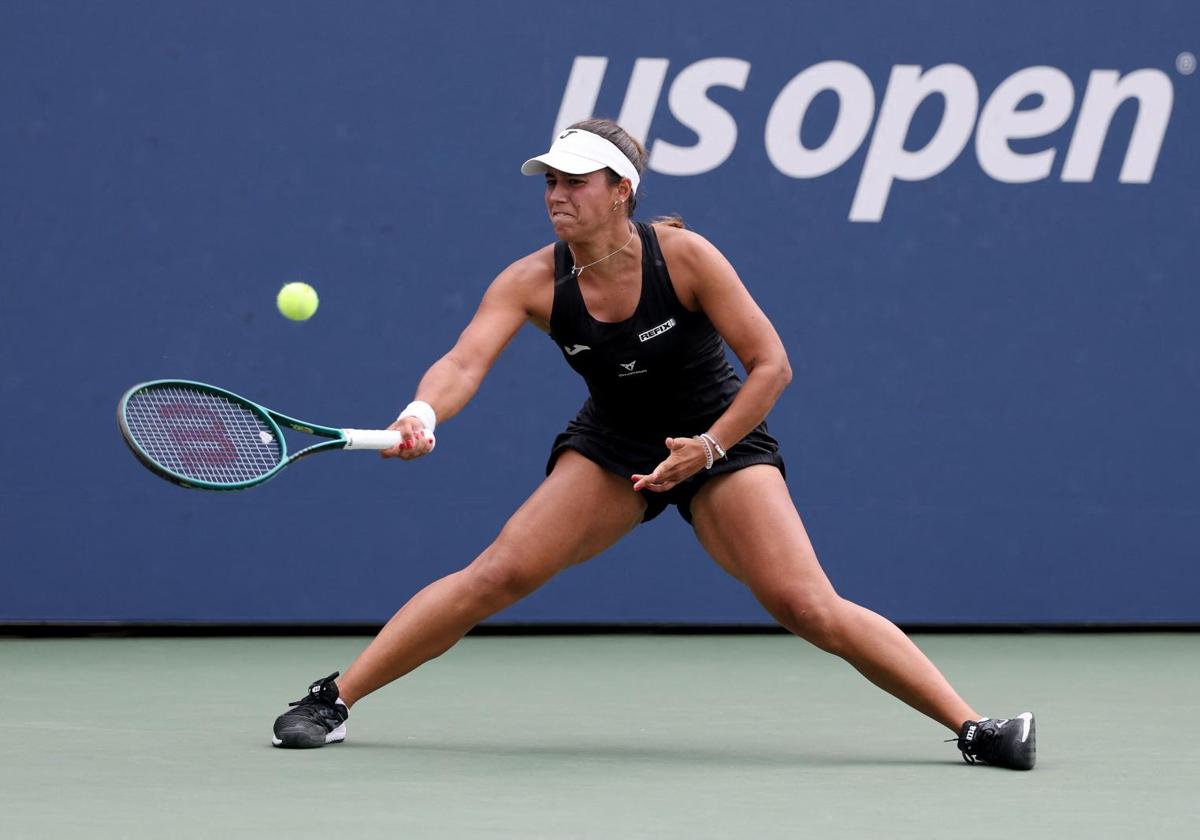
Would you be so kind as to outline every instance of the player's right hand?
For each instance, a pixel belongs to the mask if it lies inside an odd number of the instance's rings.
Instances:
[[[396,430],[402,432],[402,440],[397,446],[381,451],[381,456],[385,458],[397,457],[406,460],[412,460],[428,454],[433,450],[435,443],[434,436],[428,433],[420,419],[413,417],[405,417],[397,420],[388,426],[388,430]]]

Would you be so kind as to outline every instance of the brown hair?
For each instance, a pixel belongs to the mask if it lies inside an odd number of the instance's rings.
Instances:
[[[653,218],[650,223],[653,225],[661,225],[683,229],[686,229],[686,225],[680,214],[676,213],[671,213],[666,215]]]

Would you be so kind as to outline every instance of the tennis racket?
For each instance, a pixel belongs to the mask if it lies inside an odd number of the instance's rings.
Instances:
[[[137,459],[155,474],[182,487],[222,491],[241,490],[267,482],[295,460],[320,452],[346,449],[381,450],[397,445],[403,437],[399,431],[340,429],[303,422],[257,404],[229,391],[207,384],[183,380],[158,380],[135,385],[119,400],[118,421],[123,438]],[[290,454],[280,426],[326,439]]]

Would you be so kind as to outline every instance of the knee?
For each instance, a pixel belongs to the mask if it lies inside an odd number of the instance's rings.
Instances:
[[[836,594],[817,598],[806,592],[791,590],[784,590],[765,600],[768,610],[789,631],[827,652],[834,654],[840,654],[843,639],[841,615],[844,602]]]
[[[462,572],[467,598],[489,614],[496,612],[509,606],[534,591],[540,582],[520,564],[511,552],[500,546],[490,547]]]

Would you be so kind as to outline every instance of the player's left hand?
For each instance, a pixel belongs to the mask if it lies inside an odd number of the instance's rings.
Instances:
[[[702,444],[693,438],[680,437],[666,439],[666,445],[669,451],[668,457],[657,466],[651,474],[645,475],[636,474],[632,476],[635,491],[648,490],[655,492],[664,492],[703,469],[706,461],[705,451]]]

